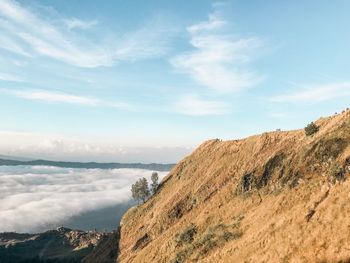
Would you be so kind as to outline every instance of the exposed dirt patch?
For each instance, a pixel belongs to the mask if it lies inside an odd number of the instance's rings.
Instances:
[[[146,234],[142,236],[142,237],[138,239],[132,249],[134,251],[144,248],[151,240],[151,239],[147,233]]]
[[[168,217],[173,220],[176,219],[180,219],[183,215],[191,210],[193,206],[193,204],[191,201],[191,200],[190,196],[186,196],[185,198],[175,204],[175,205],[168,213]]]

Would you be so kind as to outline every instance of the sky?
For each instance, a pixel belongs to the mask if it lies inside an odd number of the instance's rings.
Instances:
[[[338,112],[349,106],[350,92],[349,62],[350,30],[349,1],[279,1],[275,0],[257,1],[211,1],[203,0],[181,1],[160,0],[138,1],[90,1],[27,0],[23,1],[0,0],[0,154],[59,160],[86,161],[159,162],[176,162],[188,154],[203,141],[214,138],[237,139],[276,129],[289,130],[303,127],[312,120]]]

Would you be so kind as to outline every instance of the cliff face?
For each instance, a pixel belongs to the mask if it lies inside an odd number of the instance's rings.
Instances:
[[[120,238],[120,234],[119,229],[118,230],[113,232],[106,235],[99,241],[97,245],[82,261],[84,263],[111,263],[115,262],[118,254],[118,243]]]
[[[311,136],[305,136],[304,130],[271,132],[241,140],[227,141],[213,140],[205,142],[191,155],[179,163],[163,181],[157,193],[144,204],[129,210],[122,218],[118,262],[348,262],[350,258],[350,191],[350,180],[346,180],[350,171],[350,111],[341,114],[318,120],[319,131]]]

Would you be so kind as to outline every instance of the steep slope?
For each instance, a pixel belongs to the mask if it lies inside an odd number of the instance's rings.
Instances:
[[[0,263],[33,262],[80,262],[85,256],[89,254],[100,241],[108,238],[109,234],[94,232],[85,232],[61,227],[56,230],[52,230],[37,234],[21,234],[9,232],[5,233],[0,233]]]
[[[122,218],[118,262],[307,262],[350,262],[350,180],[346,180],[350,171],[350,110],[332,117],[319,119],[316,123],[320,128],[318,132],[311,136],[306,136],[303,130],[283,132],[271,132],[241,140],[226,141],[214,140],[205,142],[191,155],[179,163],[162,182],[157,194],[144,204],[129,210]]]

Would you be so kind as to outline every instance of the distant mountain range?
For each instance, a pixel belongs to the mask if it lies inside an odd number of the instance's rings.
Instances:
[[[38,160],[25,160],[25,158],[16,158],[18,157],[13,158],[9,156],[4,156],[0,155],[0,166],[12,166],[27,165],[34,166],[32,165],[39,166],[50,166],[66,168],[75,168],[98,169],[112,169],[125,168],[144,169],[158,171],[170,171],[175,164],[165,164],[151,163],[147,164],[141,163],[108,163],[86,162],[66,162],[60,161]]]
[[[0,159],[12,160],[25,161],[30,161],[35,159],[32,158],[20,157],[16,156],[2,155],[0,153]]]

